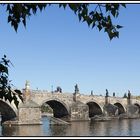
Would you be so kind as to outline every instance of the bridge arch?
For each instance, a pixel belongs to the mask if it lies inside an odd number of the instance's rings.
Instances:
[[[17,111],[13,106],[11,102],[11,104],[7,102],[0,99],[0,111],[2,118],[2,122],[4,122],[8,120],[10,120],[16,117],[17,115]]]
[[[138,107],[139,111],[138,113],[140,113],[140,105],[138,103],[134,103],[134,105]]]
[[[94,117],[95,115],[99,115],[103,114],[103,107],[102,109],[101,105],[94,101],[89,101],[85,104],[87,104],[89,108],[89,117]]]
[[[43,101],[41,104],[41,106],[46,103],[47,104],[53,109],[53,113],[54,117],[59,118],[65,117],[69,115],[69,109],[67,105],[62,101],[60,101],[60,100],[56,98],[51,98],[53,99],[48,99]]]
[[[126,111],[125,107],[121,104],[121,103],[117,102],[113,104],[118,107],[118,115],[125,113]]]

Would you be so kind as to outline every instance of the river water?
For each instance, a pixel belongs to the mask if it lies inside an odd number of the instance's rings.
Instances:
[[[84,122],[73,122],[69,125],[62,125],[50,124],[48,118],[46,117],[42,117],[42,120],[43,124],[41,125],[30,125],[16,126],[8,127],[10,126],[4,127],[0,127],[0,136],[48,136],[46,137],[51,136],[75,136],[109,136],[140,136],[140,119],[129,119],[117,120],[113,120],[101,122],[92,122],[88,121]]]

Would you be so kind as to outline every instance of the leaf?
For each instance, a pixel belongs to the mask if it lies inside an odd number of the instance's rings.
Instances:
[[[97,26],[100,32],[102,29],[102,27],[99,23],[98,26]]]
[[[8,19],[8,24],[11,20],[11,16],[9,14]]]
[[[90,17],[89,18],[87,15],[86,20],[87,23],[89,27],[92,22],[92,19],[91,21]]]
[[[69,6],[71,9],[72,10],[75,12],[77,11],[77,7],[76,4],[69,4]]]
[[[10,103],[11,103],[11,102],[13,99],[11,93],[11,91],[7,91],[9,92],[5,95],[5,100],[7,100],[8,99]]]
[[[11,98],[7,98],[10,103],[11,103],[13,99]]]
[[[43,5],[39,4],[38,3],[38,7],[40,10],[41,12],[43,9]]]
[[[82,11],[84,15],[86,15],[87,17],[88,9],[86,8],[84,9],[82,10],[84,11]]]
[[[17,32],[18,27],[18,23],[17,22],[13,22],[13,25],[16,32]]]
[[[100,15],[97,11],[94,16],[95,16],[98,21],[102,20],[101,19]]]
[[[32,4],[32,10],[33,14],[36,14],[37,8],[36,4]]]
[[[111,13],[115,18],[116,12],[116,10],[114,8],[111,12]]]
[[[23,102],[23,98],[20,94],[18,97],[19,97],[22,102]]]
[[[8,68],[2,64],[0,64],[0,72],[2,72],[8,74]]]
[[[8,76],[8,69],[5,65],[4,71]]]
[[[18,102],[16,95],[15,97],[15,95],[14,93],[13,97],[14,103],[18,109],[19,100]]]
[[[14,101],[15,106],[16,104],[17,110],[18,108],[19,101],[15,100]]]
[[[1,81],[3,85],[7,85],[8,79],[7,81],[7,77],[1,76]]]
[[[121,5],[126,8],[126,4],[122,3]]]
[[[82,17],[80,13],[78,13],[79,22],[80,20],[81,22]]]
[[[111,7],[111,5],[110,4],[106,4],[105,7],[106,8],[106,12],[110,11]]]
[[[16,89],[17,90],[13,90],[19,95],[22,95],[22,92],[20,90]]]
[[[123,28],[123,26],[118,25],[116,26],[118,29]]]
[[[110,39],[111,41],[113,39],[114,35],[114,33],[112,31],[108,30],[107,32]]]
[[[64,10],[66,8],[67,4],[59,4],[59,7],[63,6]]]
[[[95,22],[92,23],[92,28],[96,27],[95,26]]]
[[[6,11],[10,11],[10,4],[8,4],[7,7]]]
[[[119,38],[119,32],[117,31],[114,33],[117,38]]]
[[[24,18],[23,21],[22,21],[24,26],[26,27],[26,18]]]

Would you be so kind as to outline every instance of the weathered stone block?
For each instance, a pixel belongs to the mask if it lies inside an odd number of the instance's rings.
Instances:
[[[114,116],[118,115],[118,107],[114,105],[110,104],[106,104],[105,106],[104,104],[104,112],[108,113],[103,115]]]
[[[76,102],[74,102],[70,108],[70,121],[82,121],[80,120],[86,121],[84,120],[89,120],[89,110],[88,105],[85,104],[78,101]]]
[[[22,104],[20,104],[18,112],[18,124],[41,124],[41,111],[39,105],[34,102],[31,100],[28,101]]]
[[[133,105],[128,105],[127,108],[127,112],[126,110],[127,115],[131,116],[139,113],[139,108],[137,106]]]

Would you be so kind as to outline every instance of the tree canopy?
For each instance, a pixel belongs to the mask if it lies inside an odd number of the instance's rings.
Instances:
[[[81,21],[86,22],[88,26],[92,28],[97,27],[99,31],[104,30],[104,32],[106,32],[110,39],[110,40],[116,37],[118,38],[119,36],[119,32],[118,30],[123,27],[120,25],[114,25],[112,21],[112,18],[117,18],[119,14],[120,10],[120,7],[126,7],[126,5],[124,4],[115,3],[97,4],[76,3],[64,3],[62,4],[57,4],[60,8],[63,7],[64,9],[69,8],[76,14],[80,22]],[[29,18],[32,14],[36,14],[38,10],[42,11],[44,9],[48,6],[50,6],[53,4],[46,4],[48,3],[42,4],[44,3],[36,4],[25,4],[27,3],[21,4],[3,4],[1,5],[6,6],[6,10],[8,13],[8,21],[15,30],[16,32],[18,29],[18,27],[21,21],[26,28],[26,22],[28,16]]]
[[[7,59],[5,54],[4,56],[0,62],[0,98],[6,100],[7,102],[7,100],[11,103],[13,100],[14,102],[14,103],[18,109],[18,105],[19,103],[18,98],[22,100],[23,101],[22,95],[21,91],[17,89],[15,90],[12,89],[11,79],[10,81],[8,77],[9,76],[9,72],[8,69],[10,62],[11,64],[10,60]]]

